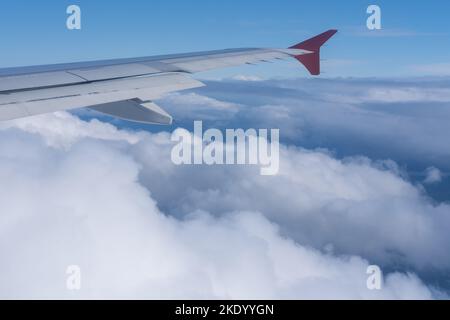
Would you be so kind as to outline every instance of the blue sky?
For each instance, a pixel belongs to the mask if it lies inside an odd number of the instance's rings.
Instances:
[[[338,28],[341,32],[324,51],[326,61],[324,66],[325,76],[381,76],[385,77],[434,75],[443,68],[448,68],[450,47],[450,25],[448,18],[450,3],[444,0],[422,1],[369,1],[355,0],[342,2],[328,0],[316,1],[283,0],[279,1],[203,1],[160,0],[146,1],[137,0],[121,1],[92,0],[66,1],[3,1],[0,13],[0,26],[2,33],[1,67],[126,57],[238,47],[286,47],[330,28]],[[282,63],[275,66],[247,67],[214,74],[249,73],[267,76],[306,76],[306,72],[292,67],[292,63]],[[82,13],[82,31],[68,31],[65,26],[67,16],[66,7],[71,4],[81,5]],[[378,4],[382,10],[382,31],[368,31],[365,27],[367,17],[366,8],[371,4]]]

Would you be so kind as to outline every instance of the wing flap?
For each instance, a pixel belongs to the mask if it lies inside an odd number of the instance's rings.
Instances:
[[[172,124],[172,117],[164,110],[153,102],[144,102],[138,99],[131,100],[121,101],[93,106],[89,108],[98,112],[118,118],[135,122],[150,124],[155,124],[168,125]]]

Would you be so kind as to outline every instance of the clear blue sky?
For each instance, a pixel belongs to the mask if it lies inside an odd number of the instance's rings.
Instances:
[[[435,64],[450,63],[450,2],[446,0],[415,1],[399,0],[364,1],[360,0],[341,1],[329,0],[310,1],[296,0],[259,1],[165,0],[138,0],[116,1],[107,0],[47,1],[3,0],[0,12],[0,21],[2,50],[0,50],[0,67],[139,56],[238,47],[286,47],[330,28],[338,28],[341,32],[324,51],[325,58],[330,60],[325,64],[326,74],[332,76],[400,76],[421,74],[418,68],[436,70]],[[378,4],[382,10],[382,32],[369,32],[365,27],[367,17],[366,9],[369,4]],[[66,9],[69,4],[78,4],[82,10],[82,31],[70,31],[66,29]],[[282,73],[293,68],[283,63],[279,70],[271,66],[263,66],[262,69],[247,67],[239,71],[247,73]],[[292,70],[300,76],[307,75],[304,71]]]

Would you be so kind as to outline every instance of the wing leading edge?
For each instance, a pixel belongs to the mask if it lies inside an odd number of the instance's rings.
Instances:
[[[8,120],[62,110],[68,110],[83,107],[88,107],[100,112],[116,117],[132,121],[155,124],[171,124],[173,118],[153,102],[167,93],[199,87],[205,84],[191,78],[189,74],[213,69],[294,57],[303,64],[312,75],[320,75],[320,47],[338,31],[330,30],[318,36],[287,49],[234,49],[176,55],[148,57],[53,65],[4,69],[0,70],[0,120]]]

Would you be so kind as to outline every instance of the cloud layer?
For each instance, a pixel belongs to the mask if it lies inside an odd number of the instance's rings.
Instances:
[[[4,298],[360,298],[412,298],[425,299],[436,297],[436,290],[426,285],[412,273],[387,273],[383,291],[369,291],[366,286],[368,259],[390,262],[397,259],[420,268],[447,268],[448,210],[446,205],[434,206],[412,185],[396,174],[391,166],[376,164],[364,158],[336,160],[330,154],[283,146],[281,172],[278,177],[261,177],[256,167],[176,167],[170,163],[170,134],[123,131],[96,120],[86,122],[64,112],[16,121],[3,126],[0,135],[1,214],[0,231],[0,296]],[[66,291],[66,267],[74,264],[82,269],[82,290],[77,292]]]

